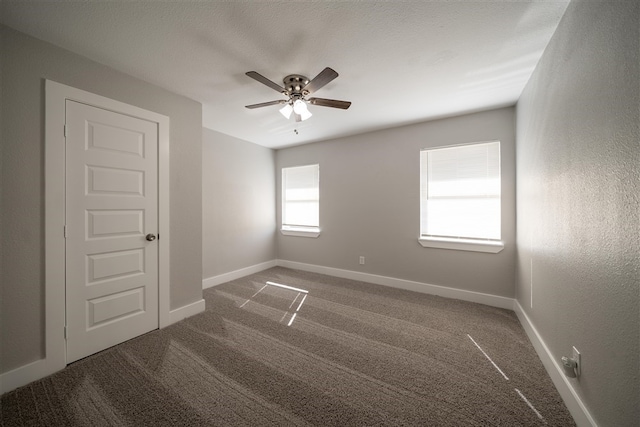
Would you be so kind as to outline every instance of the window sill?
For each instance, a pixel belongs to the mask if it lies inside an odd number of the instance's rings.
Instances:
[[[480,241],[468,239],[438,238],[426,237],[420,237],[418,241],[424,247],[468,251],[491,253],[500,253],[504,248],[504,243],[501,241]]]
[[[320,234],[320,228],[303,228],[287,227],[281,229],[281,234],[288,236],[304,237],[311,238],[317,238]]]

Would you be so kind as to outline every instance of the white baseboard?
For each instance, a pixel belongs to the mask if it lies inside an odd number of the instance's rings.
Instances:
[[[174,310],[170,311],[170,324],[172,324],[202,312],[205,310],[205,299],[200,300],[195,302],[184,306]]]
[[[435,285],[360,272],[353,271],[283,260],[277,260],[277,265],[284,267],[323,274],[380,285],[418,292],[483,304],[491,306],[513,310],[514,300],[511,298]]]
[[[213,276],[203,280],[203,289],[206,289],[215,286],[250,275],[251,275],[276,266],[277,264],[276,260],[269,261],[258,264],[215,276]]]
[[[0,394],[3,394],[28,384],[32,382],[45,377],[55,372],[56,371],[50,371],[46,359],[41,359],[22,366],[0,375]]]
[[[518,301],[514,299],[514,304],[513,308],[538,355],[551,379],[576,423],[578,427],[597,427],[597,424],[575,390],[571,381],[565,376],[561,367],[556,362],[552,354],[542,338]]]

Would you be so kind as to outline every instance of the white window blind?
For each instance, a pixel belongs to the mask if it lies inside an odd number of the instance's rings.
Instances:
[[[421,156],[421,237],[497,240],[501,240],[501,191],[500,168],[500,142],[491,142],[422,150]]]
[[[305,166],[282,168],[282,225],[283,229],[307,229],[311,230],[318,229],[319,225],[319,164]]]

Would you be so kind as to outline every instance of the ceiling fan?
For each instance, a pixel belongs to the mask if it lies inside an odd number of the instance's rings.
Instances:
[[[249,105],[245,108],[252,109],[275,105],[286,104],[280,111],[288,120],[293,112],[297,123],[307,119],[313,115],[308,111],[307,104],[343,109],[348,109],[352,102],[315,97],[305,98],[309,95],[320,89],[333,80],[338,77],[338,73],[331,68],[327,67],[318,74],[314,79],[310,80],[306,77],[298,74],[293,74],[286,76],[283,80],[284,87],[277,84],[255,71],[248,71],[246,75],[271,88],[279,92],[288,97],[288,99],[284,99]]]

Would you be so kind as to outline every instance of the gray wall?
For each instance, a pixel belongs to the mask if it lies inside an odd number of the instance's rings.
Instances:
[[[203,223],[203,265],[202,278],[204,279],[276,259],[275,242],[275,152],[270,149],[204,128],[203,132],[202,161],[203,180],[202,195]]]
[[[639,199],[640,189],[640,10],[638,2],[592,2],[572,1],[517,105],[518,254],[517,261],[517,299],[529,316],[557,362],[564,355],[570,355],[573,344],[582,352],[582,378],[570,380],[600,426],[636,426],[640,417],[639,361],[640,237]]]
[[[515,114],[513,107],[429,122],[278,150],[276,154],[276,168],[278,201],[280,197],[281,167],[320,163],[320,225],[322,233],[318,239],[277,235],[278,255],[280,259],[374,274],[508,297],[513,297],[513,283],[515,263]],[[494,254],[426,248],[419,245],[419,154],[421,148],[490,140],[501,140],[503,201],[502,208],[502,233],[506,248],[500,253]],[[359,265],[358,256],[366,256],[366,265]],[[278,202],[278,228],[280,223],[281,207]]]
[[[2,149],[1,206],[2,242],[0,324],[0,372],[5,372],[43,357],[45,300],[44,286],[44,79],[48,79],[166,115],[170,118],[170,140],[171,290],[171,307],[175,309],[202,298],[201,173],[201,104],[177,95],[8,28],[0,26],[2,49],[1,113],[2,117],[1,141]]]

